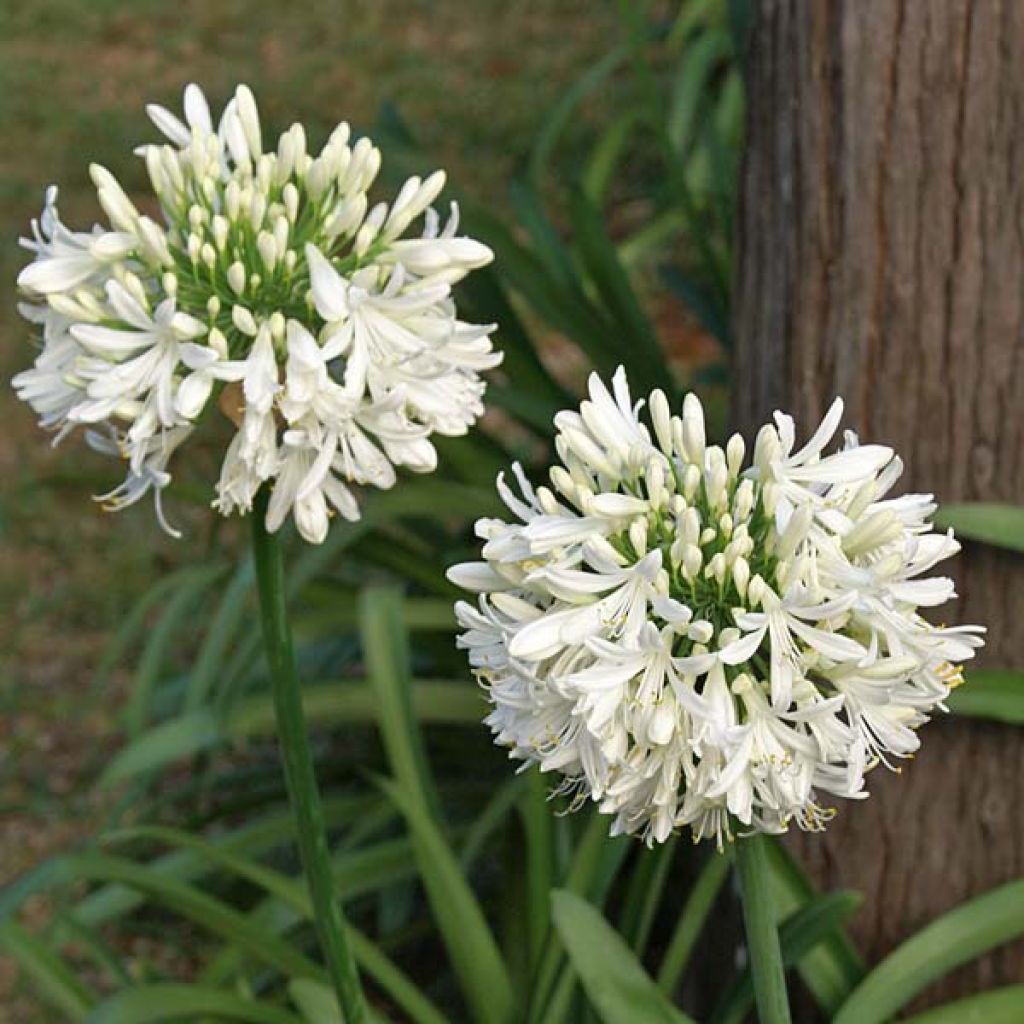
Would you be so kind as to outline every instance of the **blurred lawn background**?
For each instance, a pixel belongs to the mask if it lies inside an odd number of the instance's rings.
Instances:
[[[218,108],[239,80],[253,85],[266,124],[280,130],[293,120],[304,121],[314,142],[342,117],[369,129],[385,104],[393,104],[429,154],[467,194],[501,208],[509,177],[526,155],[540,121],[569,83],[611,47],[621,30],[612,5],[584,0],[434,0],[257,3],[238,0],[115,3],[109,0],[0,0],[0,267],[4,298],[0,305],[0,368],[5,382],[32,359],[25,326],[17,315],[14,279],[26,256],[16,243],[39,210],[45,185],[59,184],[62,216],[70,225],[87,228],[98,212],[87,169],[92,160],[110,166],[129,188],[145,186],[141,163],[131,156],[132,145],[155,136],[142,108],[151,100],[178,109],[183,84],[196,79]],[[155,529],[148,501],[116,517],[104,515],[89,496],[108,486],[109,470],[73,440],[56,453],[6,384],[0,390],[0,476],[0,884],[90,830],[98,808],[79,784],[113,747],[114,724],[124,680],[114,676],[99,700],[90,697],[92,674],[112,630],[156,577],[194,557],[194,544],[171,541]],[[12,971],[0,967],[0,1021],[44,1021],[44,1011],[11,998]],[[586,106],[570,130],[585,136],[609,121],[608,94]]]

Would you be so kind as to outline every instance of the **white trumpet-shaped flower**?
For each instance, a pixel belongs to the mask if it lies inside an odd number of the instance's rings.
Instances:
[[[89,171],[110,226],[72,232],[58,218],[56,187],[48,189],[43,213],[23,243],[34,257],[17,278],[25,299],[19,309],[40,333],[40,351],[33,367],[14,377],[14,387],[58,440],[85,424],[94,447],[127,462],[125,482],[104,498],[110,508],[120,508],[152,490],[158,497],[171,482],[169,458],[201,424],[233,426],[235,435],[227,440],[213,504],[224,514],[249,512],[261,486],[273,488],[266,524],[276,530],[290,514],[306,540],[323,541],[331,514],[358,519],[360,509],[351,485],[393,486],[396,466],[427,473],[437,465],[431,435],[462,435],[483,412],[484,372],[501,362],[490,341],[491,328],[459,320],[451,287],[493,257],[487,246],[459,234],[455,204],[444,223],[433,206],[446,183],[443,172],[407,180],[392,203],[370,204],[368,195],[381,166],[381,153],[368,138],[352,139],[348,124],[338,124],[319,153],[309,152],[304,128],[296,123],[269,145],[250,89],[240,85],[216,123],[201,89],[191,84],[185,89],[183,118],[155,104],[146,110],[166,142],[139,147],[161,216],[158,221],[142,213],[109,170],[94,164]],[[227,414],[207,419],[211,407]]]
[[[781,413],[758,434],[751,465],[744,469],[745,443],[736,435],[722,448],[708,443],[700,401],[689,394],[675,416],[662,392],[651,393],[644,418],[620,369],[610,390],[592,376],[587,401],[556,417],[559,464],[550,469],[550,486],[535,487],[514,467],[518,493],[499,477],[498,490],[512,517],[478,521],[483,560],[453,566],[449,578],[478,596],[456,608],[471,666],[488,691],[492,707],[487,723],[511,755],[564,777],[559,787],[578,806],[589,797],[613,819],[611,829],[661,842],[680,825],[721,844],[738,830],[780,832],[790,825],[821,830],[833,814],[826,797],[863,798],[865,773],[917,749],[917,729],[960,681],[960,665],[982,645],[981,627],[936,627],[920,613],[955,597],[950,579],[925,575],[959,548],[952,535],[930,532],[934,501],[927,495],[888,496],[903,467],[889,447],[859,444],[849,432],[840,451],[827,452],[843,413],[838,399],[808,443],[797,449],[793,421]]]

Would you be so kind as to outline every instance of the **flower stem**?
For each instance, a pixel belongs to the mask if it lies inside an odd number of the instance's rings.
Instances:
[[[324,817],[314,769],[294,659],[291,632],[286,605],[283,560],[278,537],[266,531],[265,518],[268,496],[265,488],[258,494],[252,516],[252,541],[259,595],[263,634],[272,687],[280,751],[290,803],[295,816],[300,857],[310,892],[320,945],[346,1024],[367,1024],[369,1016],[332,873]]]
[[[769,841],[763,835],[752,835],[740,839],[736,845],[736,865],[739,878],[745,927],[760,1024],[790,1024],[790,1014],[782,956],[771,896],[769,867],[765,843]]]

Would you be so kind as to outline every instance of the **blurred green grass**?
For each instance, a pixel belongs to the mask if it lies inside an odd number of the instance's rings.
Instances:
[[[397,110],[434,166],[444,166],[461,190],[500,208],[509,177],[525,158],[539,122],[564,89],[619,38],[613,5],[582,0],[481,0],[310,2],[103,0],[0,0],[0,269],[0,374],[6,381],[33,358],[25,327],[16,314],[14,278],[25,257],[16,243],[39,208],[46,184],[59,184],[63,219],[85,228],[98,213],[87,170],[91,160],[109,165],[130,189],[145,187],[143,169],[130,149],[154,134],[143,109],[152,100],[177,109],[185,82],[200,81],[216,108],[239,80],[253,86],[270,131],[300,119],[316,144],[343,117],[359,128],[371,129],[385,103]],[[148,503],[116,516],[105,516],[88,496],[114,483],[106,467],[71,439],[56,452],[6,385],[0,391],[0,656],[0,883],[90,828],[91,808],[77,793],[83,766],[101,757],[114,727],[118,694],[90,699],[88,681],[108,634],[155,577],[197,556],[195,540],[208,541],[201,513],[192,524],[191,541],[171,542],[156,529]],[[7,999],[10,974],[0,969],[0,1021],[43,1021],[42,1010]],[[581,137],[607,122],[612,112],[596,101],[571,130]]]

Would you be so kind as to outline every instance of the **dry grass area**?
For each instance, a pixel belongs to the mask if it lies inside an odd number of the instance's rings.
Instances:
[[[314,138],[343,116],[363,127],[372,127],[384,102],[397,109],[426,153],[472,193],[497,203],[546,111],[574,77],[607,48],[618,30],[610,7],[581,0],[473,0],[392,0],[269,4],[246,0],[181,0],[173,5],[147,0],[0,0],[0,136],[0,282],[0,372],[5,380],[32,358],[16,311],[13,280],[23,256],[16,246],[50,181],[60,185],[64,219],[86,227],[97,213],[86,171],[91,159],[109,165],[130,188],[143,188],[143,172],[130,153],[133,143],[154,135],[141,108],[150,99],[176,107],[185,81],[196,79],[220,103],[237,80],[253,84],[268,124],[282,129],[294,118],[306,122]],[[189,542],[173,543],[159,535],[147,506],[106,518],[88,498],[114,481],[73,441],[54,453],[7,387],[0,388],[0,655],[0,884],[89,832],[98,814],[87,783],[116,740],[118,697],[125,679],[111,681],[113,692],[93,693],[92,672],[114,627],[155,579],[189,558]],[[0,963],[0,1022],[41,1024],[50,1018],[14,983],[14,970]]]

